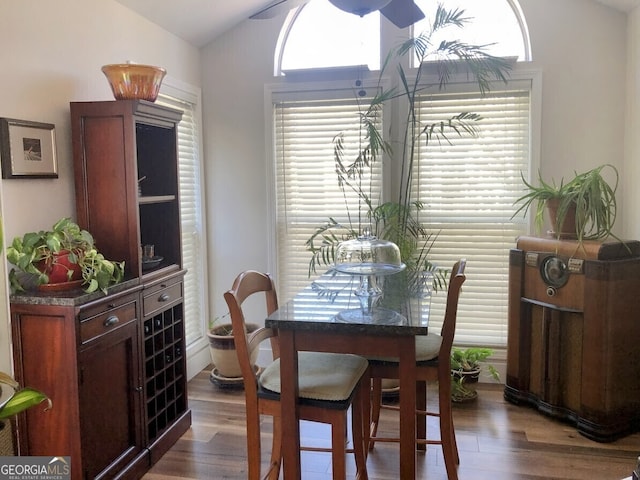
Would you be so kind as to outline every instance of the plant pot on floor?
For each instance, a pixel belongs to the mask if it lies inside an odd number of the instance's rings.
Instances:
[[[212,362],[214,366],[215,375],[220,378],[233,379],[241,379],[242,373],[238,362],[232,330],[231,323],[217,326],[211,329],[208,333],[209,344]],[[255,348],[250,355],[250,359],[253,366],[256,362],[258,354],[258,348]],[[246,324],[247,333],[250,334],[257,330],[259,326],[255,324]]]
[[[477,398],[476,384],[478,383],[480,369],[467,371],[452,371],[452,401],[456,403],[462,403],[472,401]]]

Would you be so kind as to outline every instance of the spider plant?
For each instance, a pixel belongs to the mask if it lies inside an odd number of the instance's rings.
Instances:
[[[545,182],[539,173],[538,185],[534,185],[521,178],[529,191],[515,202],[521,204],[513,217],[521,213],[525,215],[530,208],[535,208],[535,221],[536,229],[540,231],[544,222],[545,213],[551,202],[556,203],[555,219],[550,212],[552,227],[557,238],[564,236],[573,236],[580,243],[586,240],[594,240],[601,239],[611,236],[618,239],[612,232],[617,212],[616,194],[619,177],[617,169],[612,164],[604,164],[583,173],[575,173],[574,177],[565,183],[563,178],[558,186],[554,181]],[[606,169],[612,173],[614,180],[611,184],[606,180],[603,173]],[[564,227],[566,219],[571,218],[575,214],[575,222],[571,225]]]

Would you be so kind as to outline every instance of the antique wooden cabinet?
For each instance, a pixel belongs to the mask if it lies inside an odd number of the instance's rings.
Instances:
[[[508,357],[505,398],[514,403],[528,404],[551,416],[574,423],[581,434],[596,441],[608,442],[640,428],[640,363],[635,360],[640,344],[640,242],[589,241],[580,246],[576,241],[537,237],[520,237],[510,253]]]

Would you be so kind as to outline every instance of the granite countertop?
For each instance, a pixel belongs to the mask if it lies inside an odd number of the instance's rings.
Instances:
[[[86,294],[82,288],[77,288],[69,291],[55,291],[51,292],[34,290],[32,291],[21,292],[10,295],[10,302],[14,304],[35,305],[79,306],[103,297],[106,295],[101,291]],[[140,285],[140,278],[133,278],[114,285],[108,288],[108,295],[116,294],[134,287]]]

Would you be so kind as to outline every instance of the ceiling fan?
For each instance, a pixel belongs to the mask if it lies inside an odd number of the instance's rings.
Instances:
[[[424,18],[424,14],[418,6],[414,3],[414,0],[327,0],[341,10],[357,15],[362,16],[377,10],[390,21],[399,28],[405,28]],[[280,14],[288,12],[289,10],[305,3],[310,0],[277,0],[250,17],[252,19],[261,19],[272,18]]]

